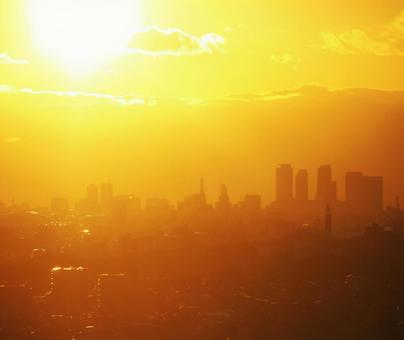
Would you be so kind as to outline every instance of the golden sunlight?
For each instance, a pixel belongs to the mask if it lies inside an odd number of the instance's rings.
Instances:
[[[124,48],[132,33],[139,24],[139,10],[138,1],[134,0],[32,0],[29,12],[34,40],[41,50],[49,57],[63,64],[67,71],[80,74],[92,72],[103,63],[120,53]]]

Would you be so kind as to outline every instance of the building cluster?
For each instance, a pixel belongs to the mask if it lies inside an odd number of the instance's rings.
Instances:
[[[380,176],[365,176],[359,172],[347,172],[345,176],[345,203],[350,210],[358,213],[375,215],[383,211],[383,178]],[[309,201],[309,178],[307,170],[299,170],[295,177],[292,166],[288,164],[281,164],[276,171],[276,202],[287,204],[295,201],[300,203]],[[338,201],[337,190],[337,182],[333,180],[332,173],[332,169],[330,165],[325,165],[318,168],[317,173],[317,185],[315,195],[315,201],[323,205],[333,205]]]
[[[396,270],[389,272],[388,268],[399,268],[404,249],[403,214],[398,198],[395,207],[383,208],[383,181],[381,177],[370,177],[357,173],[346,173],[345,199],[340,201],[330,165],[318,168],[316,193],[311,199],[308,170],[299,170],[295,173],[291,165],[280,165],[276,170],[276,199],[265,207],[259,195],[247,195],[238,203],[231,202],[226,185],[221,186],[217,200],[212,204],[207,200],[203,178],[196,193],[187,196],[175,206],[165,199],[153,198],[143,201],[132,195],[115,195],[112,184],[89,185],[83,197],[72,210],[66,198],[52,199],[50,210],[34,211],[25,206],[0,207],[0,339],[11,339],[213,339],[300,338],[325,338],[337,328],[343,338],[367,338],[377,330],[369,326],[372,332],[363,333],[363,323],[388,325],[404,321],[404,309],[396,307],[404,304],[403,276],[398,281]],[[386,338],[403,338],[393,336],[394,327],[385,326]],[[384,262],[373,260],[381,257]]]
[[[103,227],[119,231],[137,232],[141,231],[158,232],[170,232],[174,230],[207,231],[213,231],[233,233],[252,233],[267,238],[280,238],[303,227],[320,231],[347,238],[362,234],[370,224],[377,223],[389,228],[401,229],[401,222],[396,218],[386,217],[386,212],[398,215],[393,211],[401,211],[398,201],[396,207],[388,207],[385,211],[383,201],[383,178],[379,176],[366,176],[359,172],[347,172],[345,176],[345,198],[341,201],[342,194],[337,192],[337,183],[333,178],[331,165],[320,166],[317,170],[316,185],[312,198],[308,170],[302,169],[295,171],[290,164],[281,164],[276,168],[275,179],[275,200],[268,205],[264,206],[260,195],[247,194],[240,202],[232,203],[226,186],[221,184],[218,199],[212,205],[206,198],[204,179],[201,179],[199,191],[186,197],[175,206],[166,199],[158,198],[149,198],[144,201],[133,195],[115,195],[113,186],[110,182],[99,185],[90,184],[87,188],[85,197],[78,201],[74,209],[70,208],[68,198],[54,198],[51,202],[50,210],[39,211],[42,220],[47,218],[52,223],[78,222],[90,229],[94,227]],[[3,208],[4,215],[0,219],[15,219],[18,224],[18,216],[12,216],[13,208]],[[18,213],[27,213],[28,207],[21,208]]]

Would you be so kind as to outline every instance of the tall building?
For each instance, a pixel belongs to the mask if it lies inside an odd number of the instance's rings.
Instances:
[[[345,178],[345,193],[347,206],[354,212],[365,214],[377,214],[383,210],[383,178],[375,176],[365,176],[359,172],[347,172]]]
[[[325,213],[325,235],[330,238],[332,237],[332,217],[330,205],[327,205]]]
[[[98,194],[98,188],[97,186],[92,184],[87,186],[86,195],[86,197],[78,202],[77,205],[77,210],[82,214],[90,215],[97,214],[99,213]]]
[[[203,204],[206,204],[207,200],[206,199],[205,186],[204,179],[205,178],[201,177],[200,186],[200,198]]]
[[[261,196],[259,195],[253,195],[249,194],[247,195],[246,195],[244,200],[242,203],[242,208],[247,212],[253,213],[255,212],[259,212],[261,209]]]
[[[337,198],[337,186],[336,182],[332,180],[332,171],[330,165],[325,165],[318,168],[317,177],[317,182],[316,201],[322,204],[329,204],[335,202]]]
[[[308,174],[307,170],[299,170],[295,178],[295,199],[299,201],[307,201],[309,196],[308,192],[309,188],[308,181]]]
[[[178,211],[182,218],[186,220],[186,222],[195,222],[196,219],[202,220],[202,218],[206,213],[208,207],[205,191],[204,180],[203,176],[200,181],[200,189],[198,193],[192,194],[185,197],[183,201],[178,203]]]
[[[229,210],[231,207],[230,199],[229,198],[227,188],[225,185],[221,185],[220,189],[220,193],[219,198],[216,204],[216,209],[223,211]]]
[[[293,168],[288,164],[281,164],[276,170],[276,200],[279,202],[285,202],[293,200]]]

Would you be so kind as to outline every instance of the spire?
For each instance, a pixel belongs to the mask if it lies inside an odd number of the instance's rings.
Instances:
[[[332,216],[331,209],[329,204],[328,203],[325,212],[325,226],[324,224],[325,229],[325,233],[326,237],[331,238],[332,236]]]
[[[204,177],[201,177],[200,186],[200,196],[203,203],[205,204],[206,202],[205,188],[204,181]]]

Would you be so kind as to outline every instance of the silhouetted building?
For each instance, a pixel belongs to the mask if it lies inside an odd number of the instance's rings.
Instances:
[[[281,164],[276,170],[276,199],[278,202],[293,201],[293,170],[290,164]]]
[[[221,211],[226,211],[230,209],[231,207],[230,199],[229,198],[227,188],[225,185],[221,185],[220,189],[220,193],[219,198],[216,204],[216,209],[220,210]]]
[[[200,188],[199,192],[191,195],[186,196],[183,201],[178,203],[178,219],[179,223],[197,228],[205,227],[211,223],[210,219],[211,219],[213,210],[211,206],[207,204],[204,184],[204,180],[202,177],[200,183]]]
[[[299,201],[307,201],[308,199],[308,192],[309,188],[308,181],[308,174],[307,170],[299,170],[299,171],[296,176],[295,181],[295,199]]]
[[[86,191],[86,197],[78,202],[77,206],[77,210],[82,214],[94,215],[99,213],[99,205],[98,192],[98,188],[97,186],[92,184],[93,185],[88,185]]]
[[[242,206],[244,210],[252,214],[252,213],[256,213],[260,211],[261,207],[261,196],[259,195],[246,195],[244,201],[242,202]]]
[[[190,211],[202,211],[206,209],[207,203],[204,184],[204,179],[202,176],[200,183],[200,188],[199,193],[193,194],[185,197],[183,202],[179,202],[178,206],[181,211],[182,209]]]
[[[148,222],[156,227],[157,226],[162,226],[167,227],[170,221],[173,221],[175,217],[175,211],[173,207],[172,207],[167,199],[159,198],[147,198],[145,204],[145,211]]]
[[[332,217],[330,205],[327,205],[325,213],[325,235],[330,238],[332,237]]]
[[[132,218],[138,214],[141,210],[141,200],[133,195],[121,195],[114,197],[114,198],[111,204],[111,215],[113,222],[119,225],[126,225],[130,220]]]
[[[157,214],[163,211],[169,210],[171,207],[168,200],[167,199],[157,198],[147,198],[146,200],[145,207],[146,211],[148,211],[152,213],[156,213]]]
[[[329,204],[334,203],[337,199],[337,186],[336,182],[332,181],[332,173],[331,166],[325,165],[318,168],[317,177],[317,182],[316,201],[322,204]]]
[[[384,216],[387,223],[387,224],[391,225],[392,230],[396,233],[402,233],[403,231],[403,224],[404,212],[401,210],[400,199],[397,195],[396,199],[395,206],[390,205],[386,207],[385,212],[385,216]]]
[[[207,200],[206,199],[205,186],[204,182],[204,178],[202,176],[200,184],[200,198],[202,203],[205,204],[206,204]]]
[[[379,214],[383,209],[383,178],[375,176],[363,176],[363,174],[359,172],[347,172],[345,178],[345,192],[347,205],[352,211],[363,214]]]

